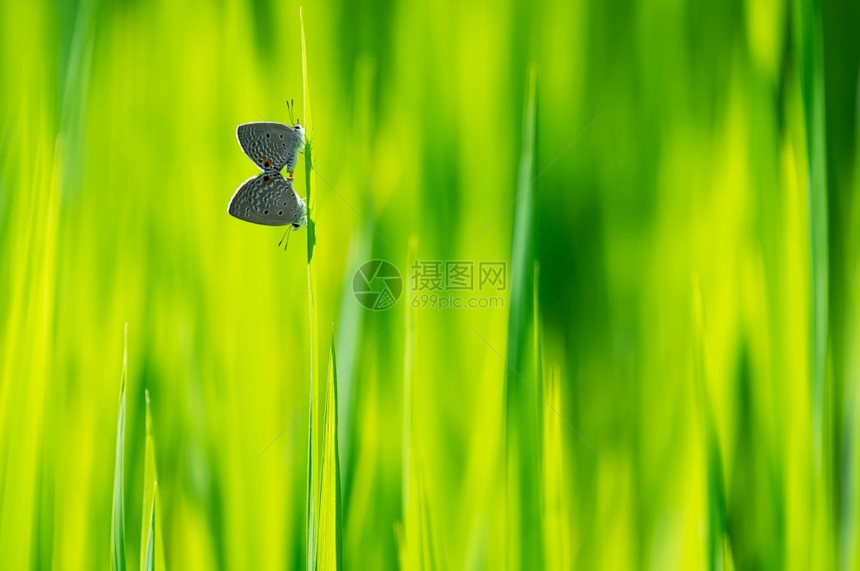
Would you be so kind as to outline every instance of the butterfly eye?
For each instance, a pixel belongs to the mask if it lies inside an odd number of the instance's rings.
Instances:
[[[300,225],[297,223],[293,223],[292,225],[294,229],[296,229],[300,228]]]

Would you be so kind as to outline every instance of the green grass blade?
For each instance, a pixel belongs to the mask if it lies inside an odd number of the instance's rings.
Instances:
[[[704,310],[700,283],[696,277],[693,284],[693,331],[695,336],[694,345],[694,379],[697,404],[702,425],[706,455],[707,503],[708,524],[707,531],[707,553],[708,569],[715,571],[726,568],[731,564],[730,554],[726,548],[728,543],[727,534],[727,509],[722,456],[720,451],[712,409],[708,394],[708,385],[706,380]]]
[[[423,455],[418,454],[415,463],[416,471],[415,492],[416,502],[419,508],[419,523],[420,551],[418,555],[421,569],[432,571],[437,568],[437,556],[433,531],[430,515],[430,503],[428,498],[424,463],[422,459]]]
[[[404,353],[402,479],[401,490],[402,518],[396,529],[401,569],[435,569],[437,557],[435,551],[429,511],[421,452],[417,442],[414,426],[414,416],[415,404],[413,399],[415,334],[414,312],[412,308],[407,308],[405,314],[405,340]],[[414,235],[410,237],[406,267],[412,267],[417,255],[418,238]],[[408,281],[406,299],[411,299],[413,294],[411,281]]]
[[[146,542],[142,544],[142,552],[143,556],[141,568],[146,571],[152,571],[156,568],[155,563],[155,540],[156,536],[155,523],[155,503],[153,502],[150,507],[148,524],[144,526],[146,539]],[[155,497],[157,490],[157,482],[152,487],[152,496]]]
[[[159,533],[153,541],[152,534],[161,527],[160,516],[160,508],[156,505],[158,501],[158,479],[154,440],[152,433],[152,421],[149,390],[145,390],[145,403],[146,409],[145,428],[146,432],[145,445],[143,500],[141,534],[141,555],[140,562],[142,570],[147,568],[146,559],[149,555],[148,547],[152,542],[154,551],[154,564],[159,569],[165,569],[163,543]],[[149,514],[153,514],[150,518]]]
[[[566,478],[569,478],[564,469],[563,425],[560,418],[545,406],[542,412],[542,446],[543,474],[541,488],[543,511],[544,549],[545,563],[548,569],[573,569],[572,560],[571,531],[567,506],[567,493]],[[553,408],[560,411],[561,403],[559,382],[560,372],[557,365],[551,369],[548,381],[543,386],[544,397]]]
[[[810,233],[812,245],[813,321],[813,372],[815,416],[818,453],[823,453],[826,428],[823,427],[826,374],[828,315],[828,278],[829,274],[826,159],[824,107],[823,60],[820,21],[820,2],[801,2],[801,16],[798,21],[802,29],[801,35],[802,71],[807,133],[809,169]]]
[[[349,489],[350,476],[355,465],[351,463],[354,458],[350,454],[350,437],[356,432],[353,424],[357,419],[353,418],[355,387],[354,380],[358,378],[354,367],[342,370],[339,378],[338,403],[339,449],[341,465],[342,486],[345,492]],[[338,334],[337,345],[342,363],[351,363],[357,358],[360,348],[362,327],[366,313],[363,307],[356,303],[351,280],[347,280],[342,287],[338,323]],[[356,268],[369,259],[371,249],[370,238],[363,233],[351,244],[347,267]],[[344,502],[349,500],[344,496]]]
[[[554,412],[562,410],[559,381],[560,372],[557,366],[552,369],[549,379],[545,382],[543,373],[541,324],[539,309],[539,264],[534,262],[533,314],[533,329],[535,385],[542,393],[548,405],[541,409],[541,429],[540,448],[542,464],[542,473],[540,491],[542,510],[544,562],[549,569],[572,569],[569,514],[567,510],[564,461],[563,433],[561,418]]]
[[[348,168],[353,171],[356,189],[364,199],[365,206],[370,204],[372,195],[371,176],[374,161],[370,160],[374,130],[372,98],[376,67],[371,58],[360,58],[355,65],[354,97],[356,110],[353,125],[352,144],[364,150],[356,159],[352,159]],[[342,500],[347,504],[355,465],[351,439],[356,433],[358,419],[353,418],[356,395],[354,380],[359,377],[354,367],[342,368],[338,381],[339,448],[344,495]],[[351,280],[347,279],[343,284],[338,321],[338,352],[342,363],[352,363],[360,348],[363,326],[367,313],[364,307],[356,303]],[[365,224],[357,227],[350,241],[347,268],[356,268],[371,258],[374,235]],[[371,209],[366,206],[369,217]]]
[[[128,341],[128,325],[126,322],[124,336],[124,349],[119,408],[117,426],[115,464],[114,485],[111,533],[111,568],[115,571],[125,571],[126,564],[124,518],[123,469],[125,430]]]
[[[794,31],[803,98],[808,167],[808,191],[811,288],[812,304],[810,341],[811,347],[812,429],[813,461],[817,477],[816,494],[817,519],[821,532],[814,537],[823,539],[812,548],[819,556],[819,566],[833,568],[838,544],[834,531],[835,513],[838,509],[838,499],[834,499],[834,450],[833,410],[833,390],[828,353],[830,298],[830,266],[827,165],[825,125],[824,61],[822,33],[822,2],[795,0],[793,19]]]
[[[142,515],[143,519],[141,527],[141,568],[145,568],[144,562],[147,555],[147,548],[149,544],[152,524],[149,522],[152,518],[153,504],[155,484],[157,477],[154,454],[154,449],[151,428],[152,423],[149,391],[145,390],[145,397],[145,428],[146,432],[145,443],[144,474]]]
[[[539,439],[536,397],[528,386],[511,369],[522,375],[528,373],[528,356],[530,345],[533,296],[534,243],[533,238],[534,195],[533,190],[536,137],[536,69],[532,66],[529,71],[523,122],[523,135],[518,178],[511,266],[511,290],[508,332],[507,358],[509,366],[505,372],[507,481],[507,519],[508,565],[513,568],[519,568],[527,561],[531,567],[540,568],[542,559],[541,524],[539,509]]]
[[[315,451],[317,438],[314,420],[315,399],[316,357],[314,336],[310,338],[309,344],[311,345],[310,354],[311,365],[310,366],[309,397],[311,401],[308,412],[308,448],[306,497],[307,569],[311,571],[315,570],[316,538],[318,510],[315,500],[316,495],[315,460]],[[311,271],[309,267],[308,281],[310,309],[311,315],[309,329],[312,336],[315,332],[315,312],[313,308],[311,278]]]
[[[312,141],[313,137],[310,98],[308,81],[306,44],[302,11],[300,7],[299,18],[301,32],[302,62],[303,108],[306,136],[305,149],[305,159],[307,215],[307,264],[309,323],[309,408],[308,453],[306,511],[306,521],[307,539],[306,550],[308,571],[313,571],[316,566],[315,558],[317,551],[317,531],[319,512],[316,503],[319,487],[316,475],[317,452],[319,437],[316,425],[318,416],[314,413],[317,406],[315,395],[318,391],[318,354],[317,328],[318,318],[315,300],[317,296],[317,277],[316,263],[313,257],[315,243],[314,178],[312,164]]]
[[[307,216],[307,257],[309,265],[313,257],[313,252],[316,242],[316,235],[315,220],[312,215],[315,204],[315,185],[313,173],[312,141],[313,137],[313,125],[311,109],[308,75],[306,41],[303,21],[302,8],[299,9],[301,33],[302,73],[303,97],[303,118],[306,136],[304,153],[305,157]]]
[[[532,301],[533,323],[533,344],[534,366],[534,385],[538,391],[542,391],[544,386],[542,354],[542,341],[540,324],[539,301],[539,264],[536,259],[533,263],[533,278]],[[539,447],[538,452],[541,453],[543,448],[543,439],[538,440]],[[542,416],[546,414],[548,407],[543,407]],[[552,408],[559,409],[560,404],[554,403]]]
[[[321,459],[321,472],[319,530],[317,558],[317,568],[324,570],[342,570],[342,515],[338,445],[337,378],[337,370],[334,340],[332,340],[328,372],[323,433],[323,447]]]

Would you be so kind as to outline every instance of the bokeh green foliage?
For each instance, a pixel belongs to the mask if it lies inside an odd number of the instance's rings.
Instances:
[[[308,446],[319,462],[313,486],[340,489],[318,544],[349,568],[514,568],[541,561],[546,568],[857,568],[859,564],[860,412],[858,326],[857,76],[860,47],[855,4],[846,0],[730,2],[322,2],[304,7],[308,78],[313,87],[313,171],[297,168],[296,189],[312,182],[316,245],[309,268],[306,228],[282,252],[277,231],[241,223],[225,214],[230,195],[255,169],[236,145],[235,126],[248,120],[288,120],[284,100],[294,98],[309,115],[296,2],[39,1],[0,3],[0,568],[106,568],[110,565],[118,375],[123,366],[123,323],[129,322],[122,488],[127,562],[136,569],[148,518],[139,499],[155,478],[147,468],[147,424],[159,454],[155,529],[168,569],[302,568],[308,559]],[[374,257],[394,262],[407,279],[411,260],[508,260],[506,307],[440,311],[412,308],[409,288],[394,309],[374,314],[358,306],[350,291],[354,269]],[[337,357],[337,393],[325,393],[328,367],[331,322]],[[338,478],[327,472],[325,439],[337,432]],[[534,185],[521,173],[529,152]],[[325,422],[337,394],[337,423]]]

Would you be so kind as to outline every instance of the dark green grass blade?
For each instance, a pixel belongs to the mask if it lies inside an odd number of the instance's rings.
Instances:
[[[838,544],[837,535],[834,531],[838,503],[834,498],[834,472],[833,389],[828,360],[830,267],[829,234],[828,226],[827,161],[825,127],[824,64],[822,33],[822,6],[820,0],[806,1],[795,0],[793,21],[803,97],[807,148],[809,195],[809,229],[811,253],[812,317],[811,327],[812,366],[812,427],[813,461],[821,483],[819,504],[823,518],[819,523],[826,526],[822,533],[826,540],[827,556],[831,559],[818,562],[823,567],[829,567],[835,558]]]
[[[527,563],[531,568],[541,568],[542,557],[539,479],[540,464],[537,401],[534,394],[518,376],[529,371],[529,356],[533,299],[534,242],[533,236],[534,196],[533,188],[536,138],[536,70],[533,66],[529,72],[523,123],[523,135],[518,178],[511,265],[511,290],[508,333],[507,359],[509,366],[506,372],[506,441],[508,488],[507,494],[509,565],[515,569]]]

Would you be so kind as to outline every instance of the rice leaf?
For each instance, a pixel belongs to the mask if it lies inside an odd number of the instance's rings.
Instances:
[[[518,177],[511,265],[511,288],[507,350],[508,367],[505,374],[507,481],[507,523],[508,565],[513,568],[522,567],[526,561],[533,569],[542,567],[542,527],[540,515],[539,468],[540,464],[537,401],[533,391],[517,376],[528,372],[529,338],[534,334],[530,328],[533,310],[534,249],[533,230],[534,195],[533,190],[536,136],[536,68],[531,66],[528,76],[523,123],[523,135]]]
[[[572,569],[571,532],[567,508],[567,483],[563,460],[564,455],[562,423],[560,418],[545,406],[542,412],[542,425],[543,475],[541,488],[544,530],[544,553],[546,566],[550,569]],[[543,386],[544,397],[551,406],[557,410],[561,407],[561,402],[559,382],[560,372],[558,365],[551,369],[548,380]]]
[[[149,520],[148,524],[144,526],[146,539],[146,542],[142,544],[142,556],[143,554],[141,569],[148,571],[154,571],[155,567],[155,538],[156,534],[155,527],[155,503],[153,502],[150,507],[149,514]],[[154,498],[157,491],[157,482],[152,487],[152,494]]]
[[[542,341],[539,308],[539,263],[534,263],[534,284],[533,299],[534,325],[535,385],[541,391],[549,406],[543,406],[541,413],[541,432],[540,447],[543,471],[540,488],[544,537],[543,544],[545,563],[550,569],[570,569],[572,565],[570,538],[571,534],[567,511],[566,500],[563,435],[561,419],[554,411],[561,410],[561,401],[559,381],[560,371],[558,366],[553,367],[548,380],[544,383],[542,355]]]
[[[319,435],[316,426],[317,415],[315,415],[318,372],[317,310],[315,302],[317,289],[317,272],[313,254],[315,239],[314,204],[314,178],[312,164],[312,140],[313,136],[307,68],[306,44],[302,11],[300,7],[299,17],[301,31],[302,61],[303,104],[306,137],[305,148],[305,159],[307,215],[307,266],[309,321],[309,409],[308,452],[306,510],[306,521],[307,539],[306,550],[308,571],[315,570],[315,557],[317,553],[317,529],[319,514],[316,502],[319,486],[315,473]]]
[[[403,432],[401,501],[402,505],[402,518],[396,528],[401,568],[410,569],[436,569],[436,557],[429,513],[422,458],[414,430],[414,412],[415,408],[413,388],[415,374],[414,365],[415,335],[414,312],[410,307],[405,310],[405,332],[403,394]],[[417,255],[418,236],[412,235],[409,241],[407,260],[407,267],[412,267]],[[406,294],[408,299],[413,297],[412,284],[410,279]]]
[[[370,160],[373,128],[372,87],[376,69],[371,58],[361,58],[355,65],[355,92],[356,110],[352,138],[364,151],[349,167],[355,174],[354,179],[361,195],[366,196],[365,202],[369,202],[372,195],[371,176],[373,164]],[[356,394],[354,381],[358,375],[355,367],[342,367],[338,381],[339,446],[344,504],[349,501],[348,495],[355,464],[351,449],[351,436],[356,433],[353,415]],[[338,352],[342,363],[353,363],[360,348],[362,327],[367,311],[355,300],[351,280],[344,280],[338,318]],[[373,237],[366,225],[359,226],[350,242],[347,268],[356,268],[370,259]]]
[[[405,317],[404,330],[405,334],[404,351],[403,404],[402,476],[401,496],[404,515],[408,510],[410,499],[410,476],[412,471],[410,463],[412,444],[413,428],[412,424],[413,412],[412,391],[414,379],[414,312],[408,307],[404,313]],[[418,236],[413,234],[409,239],[406,268],[411,268],[417,255]],[[407,287],[406,296],[410,300],[414,294],[412,280],[407,280]]]
[[[833,389],[828,360],[830,268],[827,165],[825,111],[825,89],[821,2],[807,2],[797,1],[793,3],[795,12],[792,19],[802,87],[808,167],[808,192],[812,303],[811,330],[812,437],[814,472],[818,475],[816,504],[821,532],[817,537],[825,538],[812,549],[820,556],[818,563],[822,568],[835,566],[837,542],[833,524],[839,500],[835,498],[833,448],[839,444],[834,442],[833,417]]]
[[[143,518],[141,529],[141,569],[147,569],[146,560],[148,556],[148,547],[152,542],[154,551],[154,564],[159,569],[165,569],[163,547],[160,535],[153,538],[156,528],[160,528],[161,524],[159,520],[160,510],[156,505],[158,498],[157,484],[158,480],[154,441],[152,434],[152,422],[149,392],[147,388],[145,392],[146,417],[145,422],[146,435],[145,440],[145,446],[143,498],[143,506],[142,510]]]
[[[140,550],[141,568],[145,568],[144,562],[147,555],[147,547],[150,541],[151,528],[153,524],[151,524],[154,493],[154,485],[157,480],[153,442],[151,431],[152,424],[149,392],[147,388],[145,392],[145,428],[146,432],[145,441],[144,474],[143,494],[141,535]]]
[[[416,458],[416,470],[415,493],[417,504],[419,508],[419,522],[420,550],[418,559],[421,569],[432,571],[437,568],[437,558],[433,530],[431,523],[429,504],[426,481],[425,470],[423,459],[423,455],[418,454]]]
[[[316,243],[315,221],[312,215],[312,211],[315,205],[314,200],[315,180],[313,174],[312,142],[313,136],[313,127],[309,89],[306,42],[301,6],[299,10],[301,33],[302,67],[303,101],[303,118],[306,136],[304,153],[306,180],[307,224],[307,257],[309,265],[312,259],[314,247]]]
[[[117,424],[114,483],[111,534],[111,568],[115,571],[124,571],[127,567],[125,548],[123,474],[126,402],[127,367],[128,345],[128,325],[126,322],[124,333],[124,346],[119,408]]]
[[[705,442],[706,462],[708,520],[707,535],[707,557],[708,569],[716,571],[731,563],[726,547],[728,542],[727,533],[727,511],[725,485],[723,473],[723,463],[717,439],[715,424],[707,391],[705,360],[705,337],[703,303],[700,283],[696,276],[693,283],[693,329],[695,337],[694,344],[694,377],[697,400]]]
[[[318,569],[329,570],[333,569],[338,570],[342,569],[342,515],[339,460],[338,454],[337,405],[337,368],[334,342],[332,338],[327,382],[323,436],[323,447],[321,461],[321,472],[319,530],[317,558],[316,564]]]

